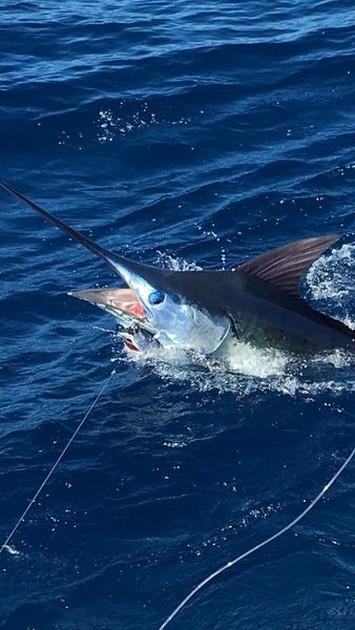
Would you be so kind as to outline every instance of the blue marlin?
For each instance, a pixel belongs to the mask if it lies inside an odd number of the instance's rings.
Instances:
[[[122,337],[127,349],[138,352],[154,346],[163,349],[177,348],[190,352],[221,357],[229,348],[231,341],[264,346],[274,346],[302,352],[341,348],[355,351],[355,332],[339,321],[314,309],[300,296],[299,281],[318,258],[341,238],[341,233],[302,239],[262,254],[229,270],[211,271],[176,271],[143,264],[106,249],[64,223],[3,181],[0,186],[104,261],[116,272],[127,288],[95,289],[72,292],[71,295],[96,305],[113,315],[122,328]]]

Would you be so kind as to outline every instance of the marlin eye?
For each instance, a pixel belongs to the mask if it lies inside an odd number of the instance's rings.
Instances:
[[[159,291],[155,291],[151,293],[148,298],[150,304],[152,305],[156,305],[160,304],[164,301],[165,297],[165,295],[163,292]]]

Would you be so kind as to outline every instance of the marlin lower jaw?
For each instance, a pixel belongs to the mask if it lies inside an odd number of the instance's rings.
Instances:
[[[131,352],[136,353],[145,353],[153,349],[158,349],[160,345],[155,336],[145,330],[136,324],[133,324],[131,327],[123,330],[118,333],[122,339],[125,347]]]

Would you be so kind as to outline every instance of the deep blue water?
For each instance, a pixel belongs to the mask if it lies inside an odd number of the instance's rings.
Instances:
[[[211,571],[279,529],[300,512],[330,478],[355,443],[354,419],[341,411],[354,412],[354,363],[339,354],[294,365],[291,358],[243,357],[238,374],[216,373],[172,361],[133,361],[123,352],[110,317],[66,295],[68,290],[115,283],[111,270],[1,191],[0,233],[1,383],[0,532],[4,540],[114,367],[117,373],[52,478],[11,541],[11,551],[1,553],[0,626],[2,630],[67,630],[156,629],[188,591]],[[342,247],[314,268],[304,289],[310,301],[334,315],[355,323],[354,185],[355,181],[355,11],[346,0],[217,2],[80,0],[63,2],[2,0],[0,16],[0,176],[63,219],[108,247],[147,262],[212,269],[231,265],[291,240],[340,230],[349,235]],[[346,630],[355,627],[355,468],[352,464],[315,509],[294,530],[212,582],[171,622],[171,628],[194,629]]]

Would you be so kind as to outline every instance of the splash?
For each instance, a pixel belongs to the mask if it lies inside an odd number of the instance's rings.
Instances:
[[[97,130],[97,139],[99,143],[103,145],[113,142],[117,136],[121,137],[145,127],[150,127],[158,124],[155,112],[150,112],[146,103],[144,103],[138,110],[134,112],[128,117],[114,113],[111,109],[101,110],[99,111],[96,123]]]
[[[316,261],[309,271],[306,277],[306,297],[315,307],[340,320],[352,329],[355,329],[354,293],[353,288],[355,284],[355,244],[345,244],[339,249],[332,249],[330,256],[323,256]]]
[[[168,254],[163,252],[157,251],[157,256],[155,262],[158,266],[176,271],[199,271],[203,269],[194,262],[191,263],[179,257]]]
[[[178,119],[169,121],[158,117],[157,113],[151,110],[149,103],[147,101],[137,102],[130,107],[125,101],[121,101],[117,106],[114,111],[109,108],[100,110],[94,123],[97,130],[96,136],[98,141],[101,145],[106,145],[114,142],[117,138],[121,138],[139,130],[163,124],[178,125],[188,125],[191,119],[182,117]]]
[[[175,381],[201,393],[214,392],[219,394],[230,393],[239,399],[262,393],[271,392],[292,397],[300,394],[306,398],[318,396],[326,393],[339,395],[348,392],[355,392],[355,379],[354,375],[355,357],[337,355],[336,361],[334,355],[320,354],[313,357],[306,364],[297,357],[284,353],[261,351],[254,349],[250,354],[246,352],[239,361],[234,358],[232,366],[220,363],[207,357],[191,357],[181,351],[160,352],[152,350],[149,355],[139,356],[126,354],[120,360],[149,368],[163,380],[170,383]]]

